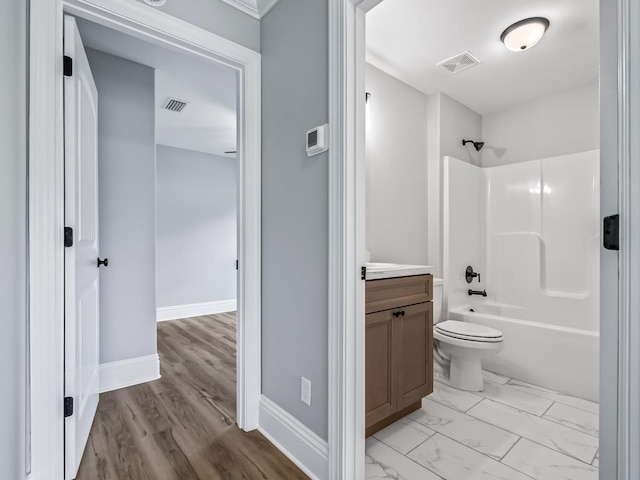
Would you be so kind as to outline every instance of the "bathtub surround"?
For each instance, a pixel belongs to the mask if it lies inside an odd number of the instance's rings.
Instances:
[[[598,313],[599,297],[599,151],[581,153],[490,168],[478,168],[452,158],[446,158],[444,163],[445,177],[445,286],[449,317],[495,328],[503,332],[505,340],[503,352],[483,363],[486,368],[518,379],[591,400],[598,399],[599,317]],[[474,289],[487,289],[488,298],[468,297],[464,271],[467,264],[482,272],[482,283],[473,282]]]
[[[156,194],[154,72],[152,68],[87,48],[87,54],[98,90],[99,106],[99,187],[100,243],[101,255],[109,258],[109,266],[100,272],[100,363],[105,365],[156,355],[156,272],[156,215],[155,208]]]
[[[466,291],[470,288],[480,290],[487,288],[486,237],[486,208],[483,201],[487,194],[487,184],[481,168],[462,161],[445,161],[443,163],[443,181],[444,189],[442,201],[443,229],[443,273],[445,292],[443,303],[443,311],[447,312],[452,306],[463,305],[475,305],[483,301],[482,297],[468,295]],[[480,274],[480,278],[475,278],[470,284],[466,282],[466,269],[469,265]]]
[[[157,149],[157,306],[160,313],[183,306],[208,304],[212,309],[218,302],[235,303],[237,283],[235,263],[237,256],[237,160],[158,144]],[[198,316],[217,312],[199,310]]]
[[[366,444],[366,479],[394,479],[398,473],[404,478],[436,479],[440,478],[455,479],[459,478],[520,480],[533,479],[598,480],[598,455],[597,404],[530,385],[488,372],[483,372],[487,385],[485,392],[475,393],[455,391],[443,383],[435,382],[433,394],[423,400],[422,408],[403,420],[375,434]],[[519,409],[524,405],[538,406],[537,413],[528,413]]]

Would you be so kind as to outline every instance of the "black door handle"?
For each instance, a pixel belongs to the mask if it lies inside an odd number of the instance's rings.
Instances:
[[[401,316],[404,317],[405,315],[405,311],[396,311],[395,313],[394,311],[392,315],[397,318]]]
[[[102,260],[99,258],[97,258],[97,265],[98,269],[101,265],[105,265],[103,266],[108,267],[108,258],[106,258],[103,260]]]

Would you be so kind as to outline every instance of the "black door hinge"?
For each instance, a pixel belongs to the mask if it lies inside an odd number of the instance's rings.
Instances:
[[[73,59],[70,57],[65,55],[64,58],[63,68],[64,76],[69,76],[69,77],[73,75]]]
[[[73,397],[65,397],[64,400],[64,416],[65,418],[73,415],[74,411],[74,404]]]
[[[64,246],[67,247],[72,247],[73,245],[73,229],[70,227],[65,227],[64,230]]]
[[[603,221],[603,245],[605,249],[619,251],[619,214],[609,216],[605,217]]]
[[[235,265],[236,270],[239,270],[239,260],[236,260]]]
[[[366,280],[366,276],[367,270],[366,266],[362,266],[361,269],[361,278],[362,280]]]

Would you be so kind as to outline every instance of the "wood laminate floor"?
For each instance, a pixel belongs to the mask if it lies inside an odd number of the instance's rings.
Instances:
[[[158,324],[158,346],[162,378],[156,381],[103,394],[76,480],[226,480],[257,479],[292,480],[309,478],[258,432],[242,432],[235,424],[236,353],[235,314],[221,314],[164,322]]]

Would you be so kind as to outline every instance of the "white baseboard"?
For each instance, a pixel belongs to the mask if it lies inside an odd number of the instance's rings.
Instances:
[[[101,364],[99,371],[99,389],[100,393],[135,385],[158,379],[160,378],[160,366],[158,354],[153,354],[148,356],[138,357],[130,359]]]
[[[205,315],[209,315],[235,311],[237,310],[237,299],[219,301],[164,307],[157,308],[157,322],[187,318]]]
[[[329,471],[328,460],[329,447],[327,442],[318,436],[299,421],[269,399],[263,395],[260,400],[259,415],[259,431],[307,475],[314,480],[327,480]]]

